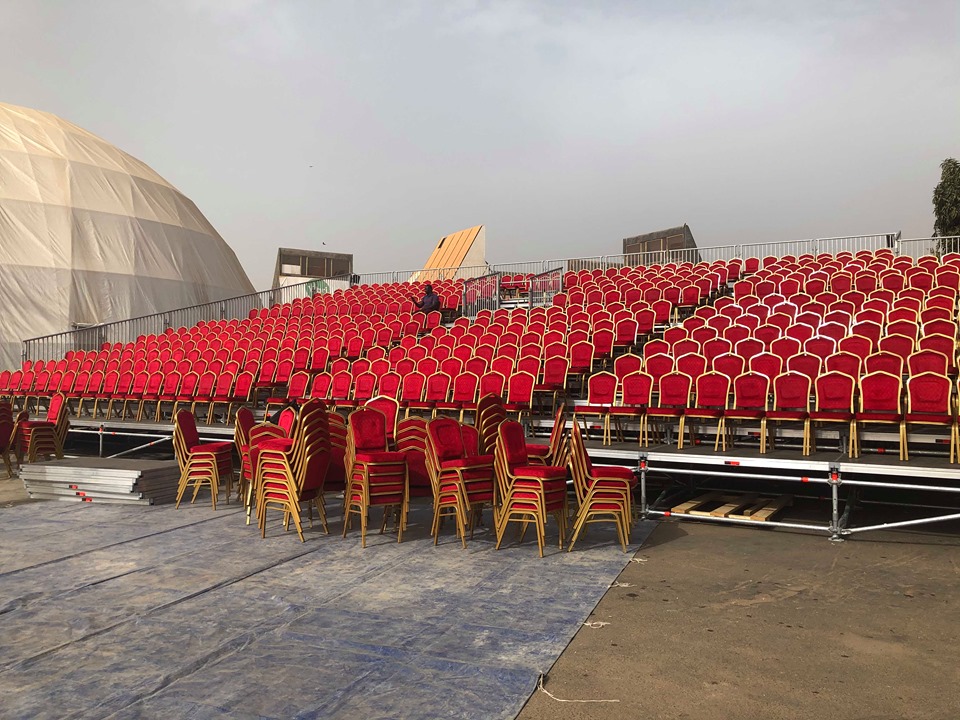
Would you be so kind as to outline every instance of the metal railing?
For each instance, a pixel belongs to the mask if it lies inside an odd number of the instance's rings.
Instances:
[[[466,280],[464,284],[463,297],[463,315],[474,319],[481,310],[487,309],[493,311],[499,309],[500,305],[502,273],[494,272],[484,276]]]
[[[914,257],[960,250],[960,237],[902,239],[899,232],[775,242],[725,245],[639,253],[604,255],[426,270],[410,270],[355,274],[322,280],[315,280],[214,302],[25,340],[23,346],[23,359],[44,359],[61,358],[69,350],[98,350],[104,343],[131,342],[141,335],[158,334],[169,328],[190,327],[201,321],[247,317],[250,311],[359,284],[382,284],[416,280],[465,279],[465,298],[468,285],[477,292],[472,307],[477,310],[499,304],[500,281],[503,274],[544,274],[618,267],[647,266],[656,264],[726,260],[737,258],[830,253],[890,247],[896,254]],[[496,286],[496,293],[489,292],[492,285]]]
[[[563,276],[564,272],[562,268],[557,268],[538,274],[529,280],[528,300],[530,309],[540,306],[552,305],[553,296],[563,291]]]
[[[952,252],[960,252],[960,236],[947,236],[941,237],[900,239],[897,254],[910,257],[915,260],[926,255],[934,255],[939,257]]]
[[[179,308],[114,322],[100,324],[26,340],[23,344],[23,360],[60,359],[70,350],[98,350],[106,343],[133,343],[139,337],[153,334],[158,335],[170,328],[191,327],[202,321],[240,319],[248,317],[251,310],[257,310],[278,304],[289,303],[298,298],[309,297],[321,292],[330,292],[341,284],[337,279],[324,280],[312,280],[302,283],[183,308]]]

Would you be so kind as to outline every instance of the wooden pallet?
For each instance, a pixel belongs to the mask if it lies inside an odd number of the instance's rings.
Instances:
[[[786,495],[775,498],[759,498],[757,494],[735,495],[718,492],[710,492],[671,508],[671,514],[725,518],[762,522],[769,521],[777,512],[793,504],[793,496]]]
[[[732,514],[728,516],[735,519],[748,520],[763,522],[771,520],[776,513],[793,504],[793,496],[788,495],[784,495],[776,498],[766,498],[745,509],[742,514]]]

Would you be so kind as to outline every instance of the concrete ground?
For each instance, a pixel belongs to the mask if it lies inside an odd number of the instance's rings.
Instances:
[[[960,717],[960,535],[957,525],[930,526],[924,533],[885,532],[834,544],[822,536],[673,520],[661,523],[620,577],[597,606],[589,621],[609,624],[582,628],[545,678],[544,692],[536,691],[519,716],[521,720],[598,718],[740,719],[819,718],[869,720],[900,718],[952,719]]]

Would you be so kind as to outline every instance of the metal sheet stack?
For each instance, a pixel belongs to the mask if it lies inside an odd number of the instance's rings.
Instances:
[[[56,460],[25,465],[19,474],[31,498],[117,504],[130,504],[151,505],[174,501],[180,473],[176,461],[147,460],[120,458],[85,458]]]

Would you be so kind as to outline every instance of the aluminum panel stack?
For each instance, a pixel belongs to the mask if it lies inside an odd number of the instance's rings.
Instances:
[[[129,504],[152,505],[174,501],[180,473],[176,461],[145,460],[122,458],[86,458],[56,460],[25,465],[19,474],[31,498],[114,504]]]

